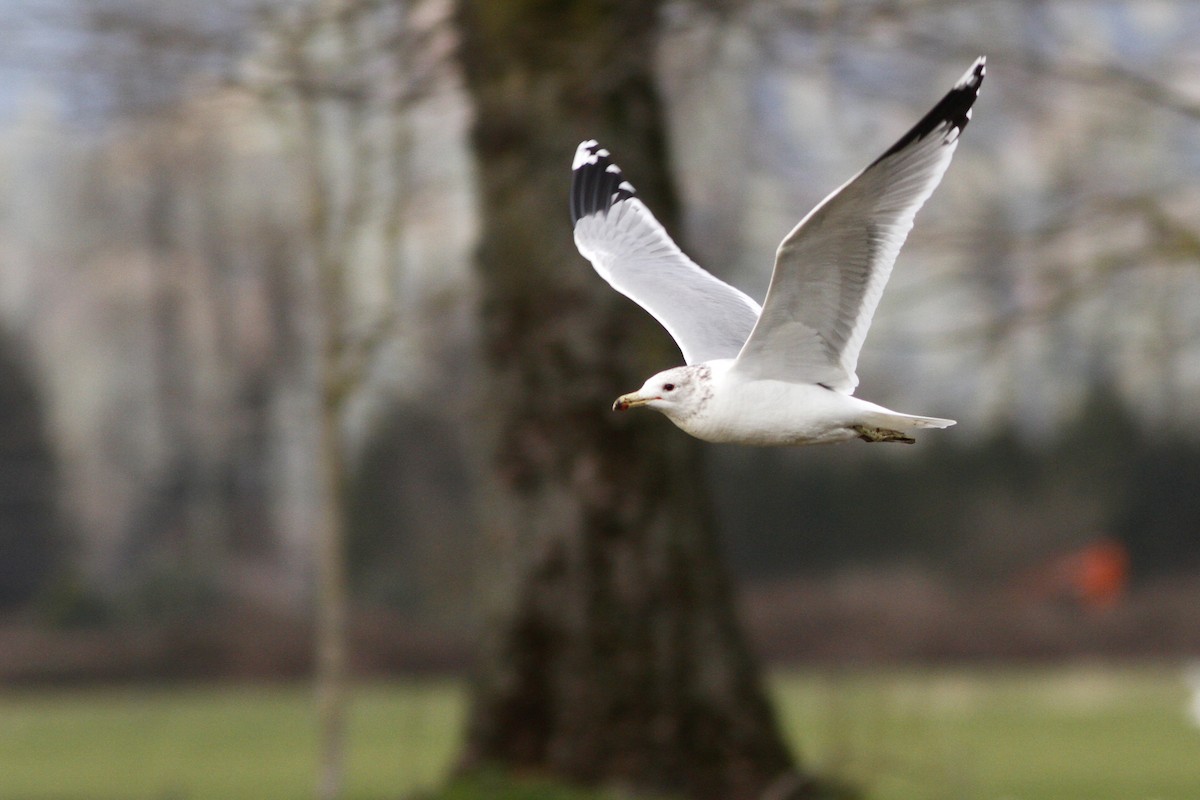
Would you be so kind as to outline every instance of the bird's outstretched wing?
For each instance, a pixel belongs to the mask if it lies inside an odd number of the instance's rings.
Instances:
[[[820,384],[850,394],[858,384],[856,369],[859,353],[895,259],[912,226],[915,215],[939,183],[956,148],[959,135],[967,125],[985,73],[985,59],[980,57],[942,100],[927,115],[872,164],[826,198],[789,233],[778,248],[771,282],[758,323],[738,356],[735,369],[753,377]]]
[[[599,274],[615,288],[645,309],[666,328],[681,350],[687,364],[737,356],[755,324],[761,307],[740,291],[711,275],[686,256],[645,206],[605,149],[592,139],[579,144],[574,160],[571,193],[571,209],[575,243]]]

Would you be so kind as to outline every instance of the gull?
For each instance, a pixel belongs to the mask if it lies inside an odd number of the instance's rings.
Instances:
[[[659,411],[685,432],[705,441],[757,445],[806,445],[859,438],[869,442],[913,442],[913,429],[949,427],[953,420],[897,412],[853,396],[859,354],[892,266],[920,208],[940,182],[968,122],[985,73],[985,57],[980,57],[940,102],[886,152],[822,201],[779,244],[764,306],[698,266],[671,239],[604,148],[595,139],[580,143],[572,165],[571,209],[576,247],[612,287],[644,308],[665,327],[680,348],[686,364],[657,373],[638,390],[618,397],[612,409],[620,411],[643,406]]]

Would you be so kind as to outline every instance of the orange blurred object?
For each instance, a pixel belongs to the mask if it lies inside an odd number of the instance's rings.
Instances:
[[[1127,549],[1120,541],[1109,538],[1100,538],[1075,550],[1053,556],[1023,573],[1013,584],[1015,596],[1027,601],[1042,602],[1054,598],[1069,598],[1084,608],[1107,609],[1116,605],[1127,590],[1130,574],[1130,561]]]
[[[1123,595],[1127,587],[1129,576],[1129,557],[1125,546],[1116,540],[1106,539],[1095,542],[1064,558],[1065,574],[1082,605],[1094,608],[1108,608],[1116,604]]]

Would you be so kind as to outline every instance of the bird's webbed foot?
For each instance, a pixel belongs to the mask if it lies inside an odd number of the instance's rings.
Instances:
[[[858,438],[868,442],[896,442],[908,444],[915,443],[915,439],[903,432],[894,430],[863,425],[858,425],[851,428],[858,433]]]

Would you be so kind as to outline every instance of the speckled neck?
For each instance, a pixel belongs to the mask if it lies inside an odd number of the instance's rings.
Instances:
[[[695,399],[684,413],[673,415],[674,419],[677,423],[686,423],[702,413],[706,410],[713,397],[714,389],[713,373],[711,367],[706,364],[699,364],[688,368],[693,376],[696,388]]]

